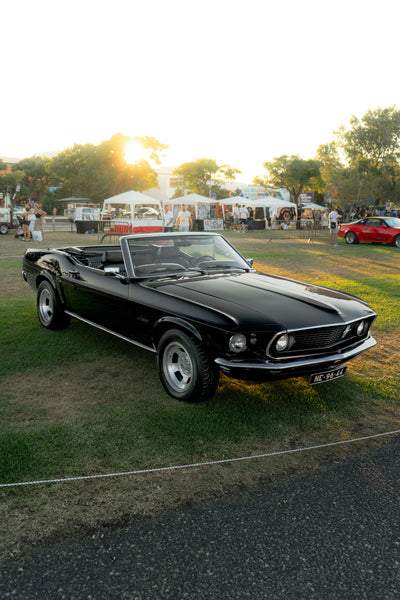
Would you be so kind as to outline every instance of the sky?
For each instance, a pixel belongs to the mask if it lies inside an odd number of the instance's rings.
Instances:
[[[162,164],[171,167],[200,158],[211,158],[241,170],[237,180],[250,183],[253,177],[266,173],[262,164],[284,154],[313,158],[319,145],[332,141],[335,131],[342,125],[348,126],[352,115],[361,117],[368,111],[400,104],[398,26],[400,14],[400,4],[386,0],[375,2],[368,0],[198,0],[79,0],[22,0],[5,3],[1,10],[1,34],[0,157],[26,158],[38,153],[61,150],[76,144],[99,143],[119,132],[127,136],[153,136],[169,147]]]

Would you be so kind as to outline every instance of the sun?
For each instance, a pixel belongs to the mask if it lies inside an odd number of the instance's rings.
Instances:
[[[143,158],[143,151],[144,153],[143,147],[139,143],[135,141],[131,141],[126,144],[125,149],[125,159],[127,163],[133,164],[137,162]]]

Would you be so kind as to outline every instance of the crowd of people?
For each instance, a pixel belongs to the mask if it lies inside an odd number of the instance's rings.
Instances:
[[[337,207],[328,214],[324,213],[319,216],[319,220],[312,215],[314,226],[318,223],[321,227],[325,226],[330,228],[331,244],[335,246],[339,222],[351,222],[369,216],[399,216],[397,210],[391,211],[382,208],[358,207],[344,210]],[[43,241],[43,229],[46,213],[41,207],[40,202],[25,205],[25,212],[21,214],[22,220],[23,241],[28,241],[32,239]],[[254,232],[254,209],[250,206],[236,204],[228,209],[224,215],[224,222],[226,228],[244,232]],[[183,232],[189,231],[193,229],[194,216],[186,205],[182,204],[176,217],[170,204],[165,207],[164,222],[164,231],[170,232],[176,229]],[[277,228],[275,213],[266,217],[266,228]],[[279,223],[279,228],[287,228],[287,223]],[[299,222],[299,213],[296,218]],[[300,222],[297,227],[301,227]]]

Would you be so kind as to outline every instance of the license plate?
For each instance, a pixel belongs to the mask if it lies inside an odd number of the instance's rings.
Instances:
[[[316,384],[330,381],[338,378],[343,376],[347,369],[347,365],[333,370],[316,374],[311,375],[309,383],[312,385]]]

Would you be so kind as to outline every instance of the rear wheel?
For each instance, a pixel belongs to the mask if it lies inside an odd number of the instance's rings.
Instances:
[[[358,239],[356,234],[352,231],[348,231],[345,236],[345,239],[348,244],[354,244],[358,243]]]
[[[8,233],[8,226],[5,224],[1,224],[0,227],[0,234],[2,234],[3,235]]]
[[[61,303],[52,285],[47,281],[42,281],[38,287],[37,296],[37,311],[40,323],[44,327],[50,329],[59,329],[67,327],[70,321],[70,317],[65,314]]]
[[[398,248],[400,248],[400,235],[397,235],[394,239],[394,245]]]
[[[203,345],[193,337],[180,330],[172,329],[163,334],[159,343],[157,360],[160,379],[167,393],[178,400],[195,403],[201,402],[213,395],[217,387],[219,378],[219,370],[212,361]]]

